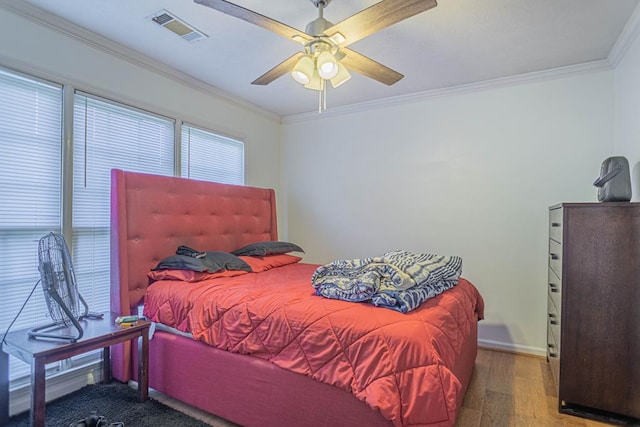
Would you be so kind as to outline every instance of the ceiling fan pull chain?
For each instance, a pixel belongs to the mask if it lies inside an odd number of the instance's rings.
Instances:
[[[327,85],[325,80],[323,80],[322,83],[323,102],[323,111],[327,109],[326,104],[327,106],[327,101],[326,103],[327,97]]]

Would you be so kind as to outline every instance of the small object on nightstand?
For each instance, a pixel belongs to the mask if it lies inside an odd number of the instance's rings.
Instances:
[[[121,327],[129,327],[133,326],[137,324],[137,320],[136,322],[122,322],[117,324]]]
[[[104,313],[94,312],[91,311],[87,313],[85,317],[91,319],[101,319],[104,317]]]
[[[116,318],[115,323],[121,325],[124,323],[134,323],[138,321],[140,318],[136,315],[133,315],[129,316],[120,316]]]

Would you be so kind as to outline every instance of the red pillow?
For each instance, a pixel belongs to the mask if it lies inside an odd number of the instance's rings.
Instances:
[[[256,273],[266,271],[270,269],[299,262],[302,258],[300,257],[284,254],[277,254],[273,255],[267,255],[263,257],[249,256],[238,256],[251,266],[252,270]]]
[[[163,269],[161,270],[155,270],[148,272],[148,276],[152,281],[165,280],[173,280],[189,282],[194,282],[223,277],[231,277],[246,274],[248,271],[236,270],[222,270],[214,273],[200,272],[189,270],[167,269]]]

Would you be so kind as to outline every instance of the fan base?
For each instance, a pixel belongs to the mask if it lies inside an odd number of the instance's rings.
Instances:
[[[30,338],[41,338],[65,340],[66,341],[75,342],[83,336],[83,329],[76,320],[72,325],[68,325],[63,322],[57,322],[37,327],[32,329],[27,333]],[[68,333],[73,332],[75,328],[75,336]]]

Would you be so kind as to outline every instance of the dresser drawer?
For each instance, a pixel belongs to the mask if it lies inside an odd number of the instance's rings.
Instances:
[[[560,314],[556,308],[553,304],[553,301],[549,300],[547,303],[547,341],[549,340],[549,336],[553,337],[553,342],[555,346],[556,351],[559,355],[560,351]]]
[[[556,274],[558,278],[562,278],[562,246],[559,242],[549,239],[549,266]]]
[[[561,308],[561,304],[562,298],[561,299],[562,291],[562,286],[561,281],[554,271],[549,268],[548,271],[548,293],[549,297],[553,302],[559,314]]]
[[[550,327],[548,327],[547,340],[547,358],[549,362],[555,386],[557,392],[559,391],[560,369],[560,351],[552,331]]]
[[[557,242],[562,243],[563,226],[562,222],[563,210],[561,207],[556,209],[551,209],[549,212],[549,237]]]

